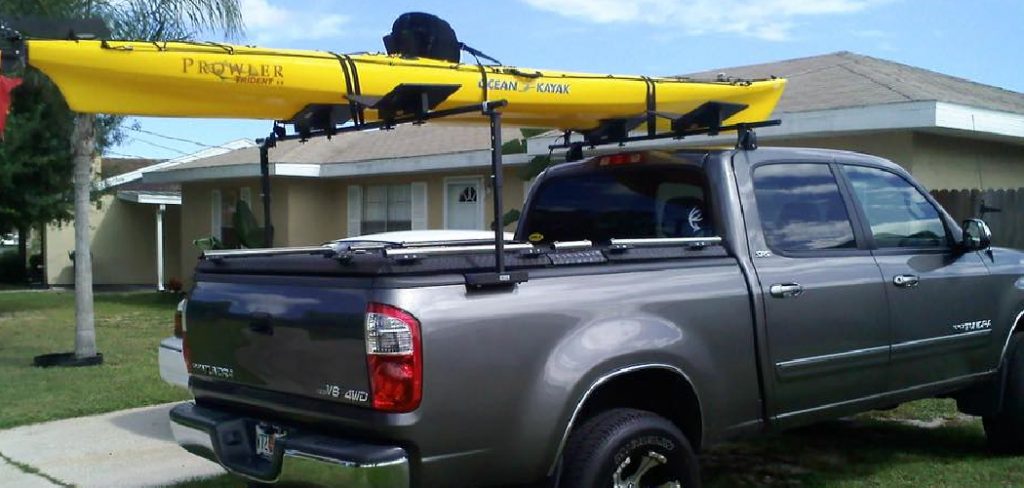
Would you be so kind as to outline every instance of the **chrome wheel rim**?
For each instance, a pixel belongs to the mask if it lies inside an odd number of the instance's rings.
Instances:
[[[639,456],[631,455],[621,462],[613,474],[613,488],[682,488],[682,484],[677,480],[667,481],[657,485],[651,484],[649,480],[645,483],[644,478],[652,469],[667,464],[668,460],[665,456],[654,451],[648,451],[647,453]],[[635,470],[628,469],[634,462],[635,457],[638,464]]]

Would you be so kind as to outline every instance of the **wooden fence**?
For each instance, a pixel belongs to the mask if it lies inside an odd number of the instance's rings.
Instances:
[[[1024,187],[1012,190],[944,190],[931,192],[936,199],[959,223],[965,219],[982,217],[992,230],[994,245],[1013,248],[1024,249]],[[982,216],[983,207],[986,210]]]

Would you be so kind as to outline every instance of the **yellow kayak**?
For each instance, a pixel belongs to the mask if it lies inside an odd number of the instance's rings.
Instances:
[[[602,121],[646,114],[650,110],[685,115],[708,101],[746,106],[722,122],[729,124],[767,120],[783,92],[785,80],[737,81],[698,81],[682,78],[657,78],[544,71],[506,66],[484,66],[423,58],[407,58],[384,54],[341,55],[322,51],[272,49],[209,43],[27,40],[28,63],[44,72],[57,84],[71,108],[77,112],[182,117],[248,118],[290,121],[313,105],[348,109],[357,105],[365,123],[382,117],[370,101],[384,97],[403,84],[449,87],[430,108],[440,110],[504,98],[509,103],[503,111],[504,123],[521,126],[582,130],[598,127]],[[476,114],[455,116],[451,122],[488,121]],[[669,121],[660,119],[658,131],[669,129]]]

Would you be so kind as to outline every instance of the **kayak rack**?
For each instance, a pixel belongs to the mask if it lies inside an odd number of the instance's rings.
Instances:
[[[737,131],[736,149],[753,150],[757,148],[756,128],[776,126],[781,125],[781,120],[776,119],[727,125],[722,125],[725,120],[746,109],[749,105],[711,101],[703,104],[691,111],[684,114],[667,113],[650,110],[645,114],[626,118],[606,119],[596,128],[587,131],[565,131],[561,143],[549,145],[550,150],[567,149],[566,161],[576,161],[583,158],[583,148],[614,144],[621,145],[632,142],[666,139],[682,139],[689,136],[698,135],[716,136],[723,131]],[[659,118],[670,120],[671,131],[656,133],[654,121]],[[647,133],[642,135],[629,135],[643,123],[647,123]],[[572,132],[577,132],[583,136],[584,141],[571,141]]]
[[[363,122],[357,118],[352,125],[338,126],[334,123],[301,126],[300,132],[289,134],[283,122],[275,122],[272,131],[266,138],[258,139],[260,161],[261,189],[264,223],[264,244],[268,249],[273,247],[273,227],[271,219],[270,163],[269,152],[279,141],[294,140],[305,141],[313,137],[332,137],[339,134],[376,129],[387,130],[404,123],[422,124],[430,120],[473,113],[479,113],[489,118],[495,243],[481,250],[495,252],[495,273],[476,274],[466,279],[476,286],[511,286],[528,280],[527,271],[507,271],[505,263],[505,243],[502,220],[504,214],[503,191],[501,109],[509,103],[505,100],[489,100],[476,104],[441,110],[433,110],[458,88],[451,85],[421,85],[401,84],[382,98],[352,96],[349,101],[360,109],[367,108],[377,110],[383,120],[372,122]],[[299,250],[284,253],[321,252],[321,248]],[[514,244],[509,244],[509,250],[521,250]],[[267,255],[267,250],[259,250],[255,255]],[[298,129],[301,124],[290,122]]]

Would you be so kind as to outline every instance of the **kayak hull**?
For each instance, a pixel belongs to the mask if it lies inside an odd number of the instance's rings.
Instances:
[[[330,52],[268,49],[205,43],[166,43],[32,40],[27,42],[29,64],[41,70],[55,82],[73,110],[80,112],[172,117],[197,117],[290,120],[310,105],[350,106],[350,94],[379,99],[401,84],[455,85],[459,88],[435,109],[444,109],[501,99],[509,102],[502,115],[506,123],[522,126],[584,130],[598,126],[602,120],[630,117],[648,112],[648,93],[653,89],[656,111],[684,114],[711,100],[748,106],[725,121],[729,124],[767,120],[784,90],[785,79],[744,82],[701,82],[685,79],[603,75],[530,70],[503,66],[480,66],[427,59],[409,59],[381,54],[337,55]],[[468,114],[451,118],[453,122],[487,122],[481,115]],[[379,113],[367,108],[362,112],[367,123],[378,119]],[[659,123],[658,130],[668,130],[668,120]]]

